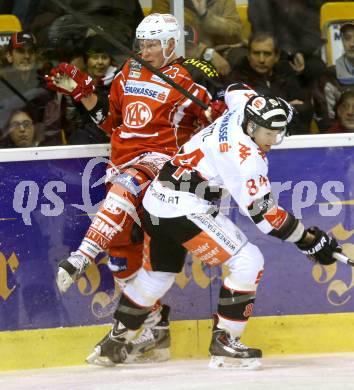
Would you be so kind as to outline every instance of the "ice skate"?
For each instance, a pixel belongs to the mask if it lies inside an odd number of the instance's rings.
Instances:
[[[169,323],[169,317],[170,307],[167,305],[162,305],[161,316],[161,320],[153,327],[144,329],[140,336],[134,339],[130,343],[132,347],[131,351],[128,356],[126,362],[129,363],[137,363],[160,362],[166,361],[170,359],[170,347],[171,343]]]
[[[120,323],[116,323],[106,336],[96,345],[92,353],[86,358],[86,362],[90,364],[100,365],[105,366],[113,366],[116,364],[124,363],[126,361],[128,354],[132,347],[126,341],[126,336],[129,330]]]
[[[139,331],[136,331],[135,337],[132,338],[129,343],[121,339],[122,334],[127,334],[127,329],[120,324],[120,329],[117,330],[117,325],[98,343],[91,354],[86,358],[86,362],[90,364],[109,366],[113,366],[120,363],[146,363],[167,361],[170,357],[170,335],[168,315],[170,308],[164,304],[161,313],[161,319],[158,324],[151,328],[143,328]],[[121,355],[121,349],[124,349],[126,354],[123,360],[120,356],[117,360],[116,355]]]
[[[214,318],[214,324],[212,338],[209,350],[211,357],[208,367],[214,369],[259,369],[261,365],[260,360],[262,356],[262,351],[259,349],[250,348],[242,343],[239,338],[233,338],[226,330],[217,328],[217,322]]]
[[[77,252],[72,252],[69,258],[64,260],[60,261],[58,265],[58,271],[56,281],[58,288],[62,293],[66,292],[73,283],[82,276],[91,263],[90,264],[90,260],[79,251],[75,251]]]

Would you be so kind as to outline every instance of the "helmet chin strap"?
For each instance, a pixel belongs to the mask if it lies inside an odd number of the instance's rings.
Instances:
[[[161,67],[160,68],[164,67],[169,63],[171,59],[174,56],[175,52],[174,48],[169,56],[166,55],[167,46],[164,46],[161,41],[162,49],[162,54],[164,58],[164,61]]]
[[[243,130],[246,135],[250,136],[251,139],[254,140],[254,134],[257,129],[258,125],[251,121],[246,122],[248,123],[243,122]],[[250,129],[247,128],[250,127]]]

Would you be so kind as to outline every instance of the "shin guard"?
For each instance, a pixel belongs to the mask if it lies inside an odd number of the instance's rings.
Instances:
[[[82,252],[91,258],[95,258],[99,252],[104,251],[112,247],[123,247],[127,245],[138,244],[133,233],[139,229],[133,229],[136,225],[141,226],[140,218],[137,210],[141,209],[141,204],[145,189],[150,180],[146,175],[134,169],[128,169],[119,176],[120,180],[109,185],[109,190],[94,219],[91,224],[79,249]]]
[[[151,311],[152,307],[144,307],[140,306],[131,300],[123,293],[120,300],[119,304],[114,314],[114,318],[119,321],[127,328],[132,330],[136,330],[140,328],[143,324],[149,315]]]

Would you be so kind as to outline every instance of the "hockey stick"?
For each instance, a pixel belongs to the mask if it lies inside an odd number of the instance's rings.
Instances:
[[[345,255],[341,253],[335,252],[333,255],[333,256],[336,260],[349,265],[353,267],[354,267],[354,260],[353,260],[349,258]]]
[[[75,17],[79,22],[88,27],[94,30],[95,32],[103,37],[117,49],[128,55],[145,67],[153,73],[162,79],[185,96],[201,107],[205,110],[209,109],[207,105],[195,96],[175,82],[170,78],[158,70],[120,42],[95,25],[94,25],[84,17],[85,16],[80,15],[69,6],[64,4],[58,0],[49,0],[67,13]]]
[[[0,81],[6,86],[16,95],[25,103],[28,103],[28,99],[19,91],[9,82],[1,75],[0,76]]]

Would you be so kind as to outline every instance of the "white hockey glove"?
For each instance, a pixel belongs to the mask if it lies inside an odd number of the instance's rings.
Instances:
[[[91,263],[90,260],[79,251],[75,251],[77,252],[72,252],[69,258],[59,262],[57,275],[56,282],[58,288],[61,293],[65,293],[73,283],[81,277],[84,273]]]

